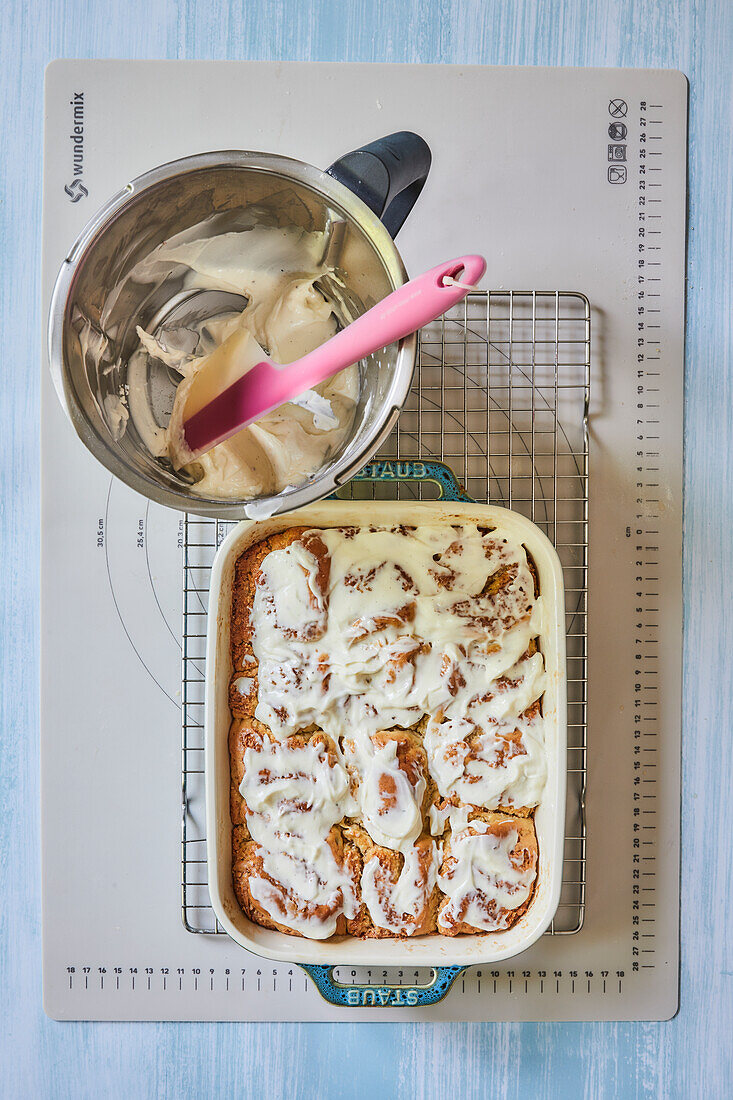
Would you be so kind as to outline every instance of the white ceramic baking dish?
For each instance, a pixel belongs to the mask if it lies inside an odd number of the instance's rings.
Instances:
[[[279,517],[238,523],[218,550],[211,573],[206,668],[206,780],[209,889],[213,908],[222,926],[238,944],[260,956],[306,966],[322,992],[329,1000],[345,1004],[414,1004],[432,1002],[445,994],[456,974],[469,965],[494,963],[524,951],[547,929],[555,913],[560,897],[564,838],[566,771],[566,681],[564,592],[561,566],[554,548],[542,532],[526,518],[505,508],[462,502],[357,501],[328,500]],[[433,935],[409,939],[362,940],[346,936],[317,942],[266,929],[250,921],[241,910],[233,891],[229,802],[230,774],[228,735],[231,719],[227,695],[231,670],[229,626],[234,566],[239,555],[249,546],[271,534],[296,525],[325,528],[342,525],[393,524],[441,524],[455,522],[494,526],[525,546],[536,563],[543,606],[541,644],[548,678],[542,706],[545,720],[548,770],[545,792],[534,817],[539,849],[538,881],[533,901],[524,916],[508,931],[455,938]],[[435,983],[410,997],[403,987],[386,1001],[375,996],[374,987],[362,990],[332,982],[331,971],[337,964],[372,967],[433,967],[436,973]]]

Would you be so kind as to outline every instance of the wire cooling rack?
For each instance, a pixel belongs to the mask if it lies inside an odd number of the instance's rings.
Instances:
[[[401,416],[379,457],[389,459],[433,457],[447,462],[474,500],[512,507],[535,522],[554,543],[562,563],[566,590],[568,695],[568,790],[562,895],[556,916],[546,935],[570,935],[582,929],[585,907],[586,834],[585,819],[587,684],[588,446],[588,408],[590,365],[590,304],[582,294],[561,292],[494,292],[470,294],[459,306],[421,331],[413,387]],[[204,782],[204,727],[205,639],[210,570],[214,555],[232,523],[188,516],[184,522],[184,568],[182,702],[182,920],[187,931],[200,934],[224,934],[211,908],[207,882]],[[351,482],[346,491],[355,497],[427,498],[436,494],[433,484]]]

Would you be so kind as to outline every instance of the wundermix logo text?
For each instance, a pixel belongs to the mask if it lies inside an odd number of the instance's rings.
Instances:
[[[72,171],[73,177],[70,183],[66,184],[64,189],[71,202],[75,203],[88,196],[88,190],[83,182],[84,160],[84,92],[75,92],[69,102],[72,109],[72,128],[69,137],[72,144]]]

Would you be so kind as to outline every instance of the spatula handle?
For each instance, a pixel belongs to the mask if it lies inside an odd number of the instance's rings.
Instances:
[[[482,256],[468,255],[441,264],[400,287],[355,320],[324,344],[291,366],[282,368],[293,380],[297,370],[297,381],[300,392],[316,385],[340,370],[357,362],[366,356],[414,332],[443,314],[463,299],[467,293],[466,288],[444,283],[447,277],[461,280],[464,284],[475,285],[485,273],[486,263]]]

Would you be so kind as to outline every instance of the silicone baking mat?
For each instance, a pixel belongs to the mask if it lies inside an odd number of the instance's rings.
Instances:
[[[681,592],[681,494],[686,118],[686,83],[679,73],[647,71],[505,69],[401,66],[67,61],[55,63],[47,73],[43,323],[55,273],[84,222],[106,198],[151,165],[208,148],[262,148],[323,165],[380,134],[409,127],[426,136],[435,154],[431,178],[398,243],[410,271],[426,268],[439,256],[479,250],[490,259],[485,285],[495,290],[560,289],[582,291],[592,302],[587,853],[584,925],[576,935],[545,937],[527,953],[489,970],[471,969],[442,1003],[430,1009],[332,1009],[321,1000],[297,967],[277,966],[243,952],[224,937],[192,935],[181,922],[180,850],[181,582],[182,519],[135,496],[94,464],[63,417],[43,364],[43,666],[42,743],[45,1009],[64,1019],[333,1019],[584,1019],[669,1017],[677,1004]],[[329,132],[315,133],[307,118],[313,96],[331,104]]]

